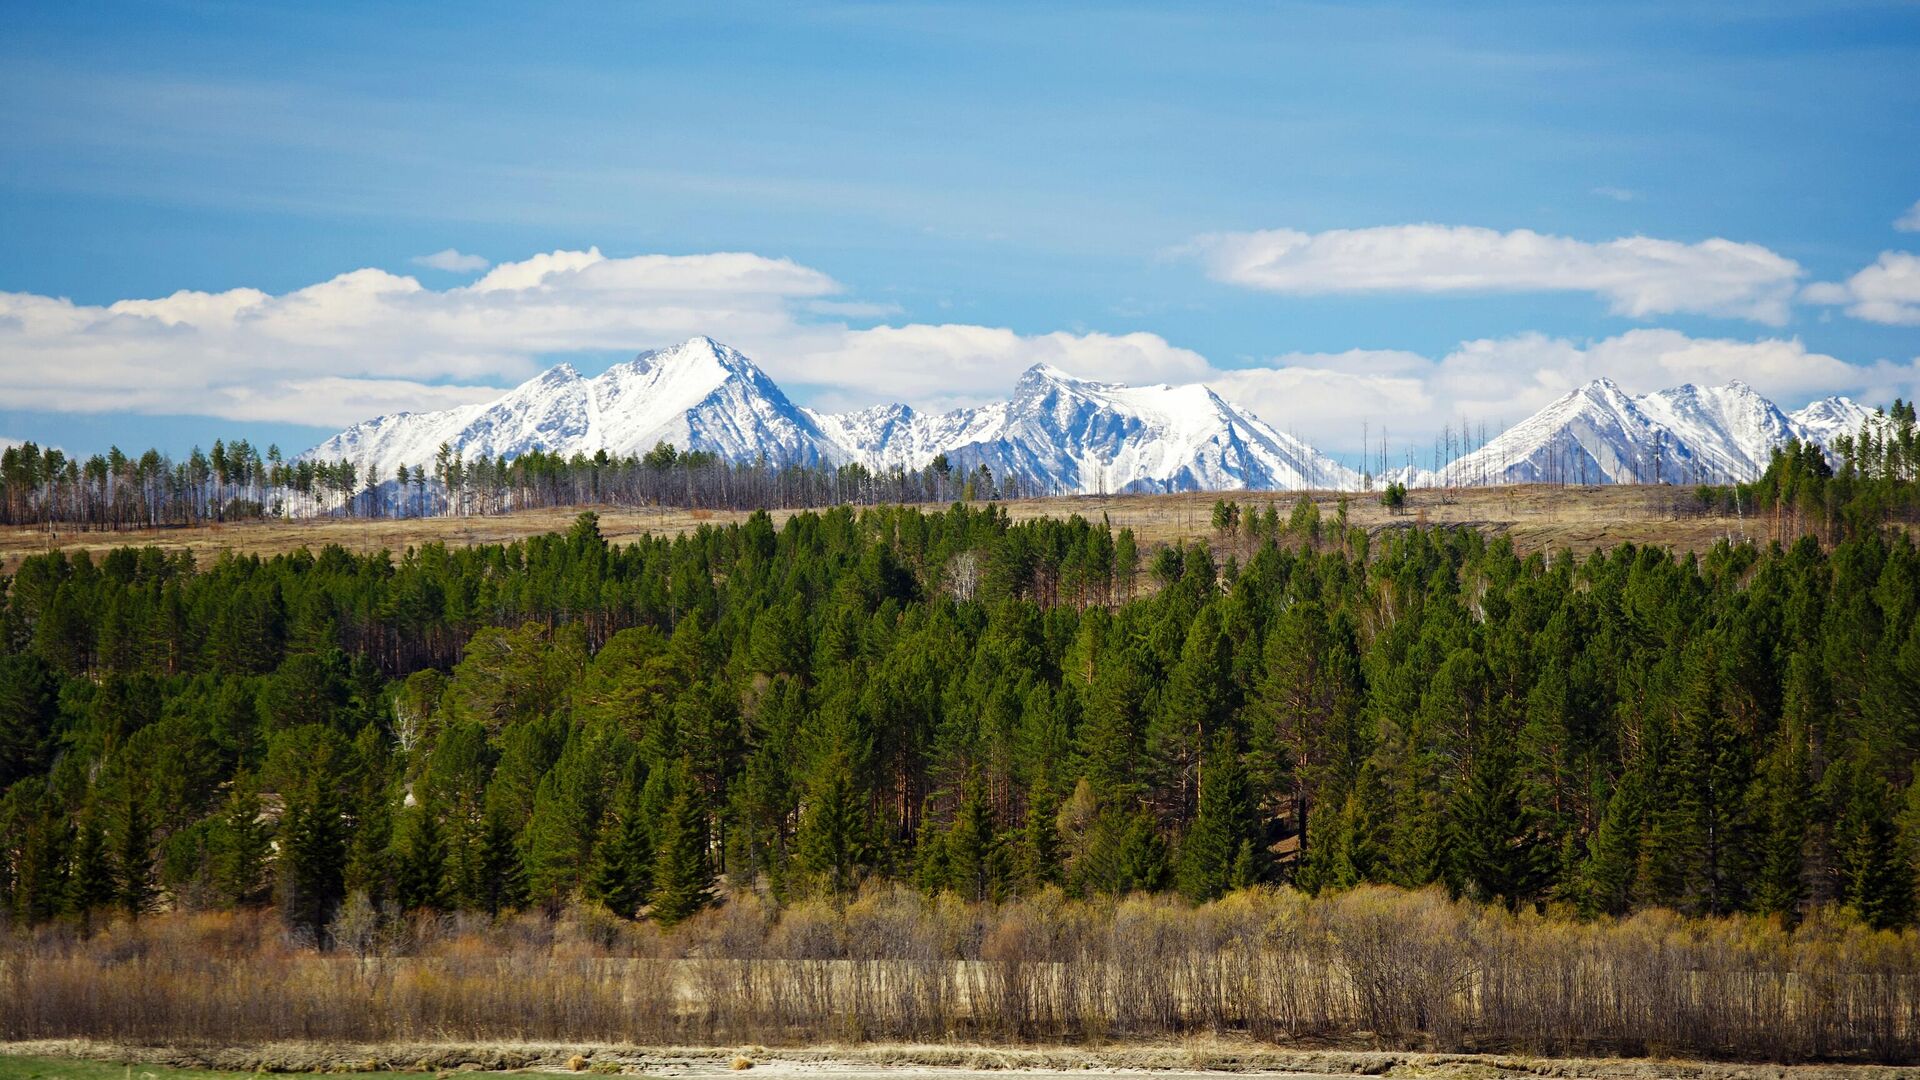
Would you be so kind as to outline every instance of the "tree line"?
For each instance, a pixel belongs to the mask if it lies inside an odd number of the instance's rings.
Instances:
[[[1718,487],[1702,486],[1695,492],[1702,505],[1727,513],[1771,517],[1774,535],[1814,535],[1831,542],[1841,536],[1873,530],[1889,522],[1920,521],[1920,433],[1914,404],[1896,400],[1892,408],[1855,434],[1836,437],[1830,453],[1815,444],[1793,440],[1772,452],[1767,470],[1753,483]]]
[[[298,933],[326,945],[350,900],[385,911],[558,911],[577,901],[671,926],[733,889],[760,888],[777,901],[844,894],[876,879],[986,901],[1056,888],[1083,898],[1162,890],[1203,902],[1244,886],[1281,883],[1314,893],[1372,883],[1430,887],[1506,907],[1607,916],[1660,907],[1702,916],[1766,912],[1792,923],[1831,909],[1888,929],[1913,924],[1920,821],[1920,557],[1907,533],[1869,531],[1836,544],[1722,545],[1699,557],[1628,545],[1584,557],[1525,555],[1472,531],[1405,529],[1373,545],[1360,530],[1261,527],[1257,544],[1141,546],[1131,533],[1077,517],[1013,523],[1000,507],[837,509],[609,545],[588,513],[568,532],[510,544],[355,555],[337,547],[265,558],[227,554],[207,565],[153,548],[31,556],[5,584],[0,643],[0,888],[10,918],[29,923],[271,903]]]
[[[151,449],[132,457],[117,448],[82,459],[30,442],[0,450],[0,525],[99,530],[140,529],[274,518],[347,517],[417,517],[506,513],[524,509],[583,506],[643,507],[652,506],[738,510],[990,500],[1049,493],[1012,475],[996,477],[985,463],[963,470],[940,454],[922,469],[872,469],[858,463],[779,464],[763,458],[737,462],[708,451],[682,451],[664,442],[642,455],[564,455],[536,450],[519,455],[462,459],[443,444],[433,461],[397,466],[389,476],[375,466],[343,459],[285,458],[276,444],[262,451],[243,439],[215,442],[208,453],[195,446],[183,461]]]

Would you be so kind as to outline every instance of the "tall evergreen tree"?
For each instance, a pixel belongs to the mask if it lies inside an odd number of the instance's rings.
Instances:
[[[714,898],[714,875],[711,863],[709,824],[703,800],[684,761],[676,767],[672,801],[659,830],[657,855],[654,866],[651,917],[664,926],[672,926],[711,904]]]
[[[1234,887],[1249,884],[1260,875],[1258,864],[1266,854],[1254,815],[1237,741],[1229,730],[1219,733],[1205,762],[1200,787],[1197,812],[1179,848],[1177,884],[1183,895],[1196,902],[1214,899]]]

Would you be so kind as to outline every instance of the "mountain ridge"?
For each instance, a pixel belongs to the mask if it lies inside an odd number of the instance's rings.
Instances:
[[[1241,489],[1360,488],[1362,475],[1200,384],[1133,386],[1082,378],[1041,363],[1024,371],[1004,401],[930,414],[904,404],[883,404],[843,413],[825,413],[797,405],[750,358],[706,336],[638,354],[589,379],[568,363],[556,364],[490,401],[433,412],[399,412],[361,421],[306,452],[308,458],[355,461],[381,478],[435,461],[443,444],[463,459],[516,456],[529,452],[640,455],[662,442],[729,458],[786,465],[921,469],[943,455],[952,468],[1015,476],[1028,491],[1081,494]],[[1408,464],[1387,474],[1416,486],[1540,482],[1603,483],[1724,483],[1755,478],[1774,447],[1793,437],[1826,443],[1869,422],[1876,413],[1841,396],[1821,399],[1790,415],[1737,378],[1722,386],[1686,384],[1635,396],[1604,376],[1577,387],[1486,443],[1432,470]]]

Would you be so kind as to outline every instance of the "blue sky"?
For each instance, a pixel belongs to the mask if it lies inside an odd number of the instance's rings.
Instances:
[[[1920,233],[1895,227],[1920,196],[1920,6],[1762,3],[1731,5],[1064,5],[16,5],[0,45],[0,433],[85,451],[246,435],[300,449],[365,412],[471,401],[564,357],[586,370],[697,331],[743,346],[799,400],[833,409],[893,396],[936,408],[1003,394],[1020,368],[1044,360],[1094,378],[1208,382],[1333,451],[1350,449],[1363,422],[1417,433],[1459,416],[1513,422],[1570,382],[1605,373],[1636,389],[1740,375],[1790,408],[1829,391],[1883,397],[1920,389]],[[414,261],[449,249],[501,265],[560,250],[603,254],[483,303],[463,290],[482,274]],[[115,302],[242,290],[228,302],[105,312]],[[311,296],[300,291],[367,267],[387,275]],[[752,256],[716,273],[715,252]]]

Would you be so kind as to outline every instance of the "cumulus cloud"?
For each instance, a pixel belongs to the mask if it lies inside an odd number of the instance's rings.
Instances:
[[[1634,317],[1678,313],[1739,317],[1776,325],[1785,323],[1802,269],[1797,263],[1758,245],[1715,238],[1692,244],[1639,236],[1594,243],[1522,229],[1506,232],[1479,227],[1420,224],[1308,233],[1287,229],[1207,235],[1194,243],[1215,280],[1285,294],[1587,291],[1606,298],[1613,312]]]
[[[237,420],[290,419],[318,425],[347,424],[396,407],[431,408],[484,399],[540,369],[552,354],[635,350],[704,333],[780,339],[793,332],[792,304],[835,293],[840,286],[825,274],[786,260],[741,253],[607,258],[597,250],[546,254],[498,266],[471,285],[434,291],[411,277],[365,268],[277,296],[246,287],[215,293],[189,291],[98,306],[27,293],[0,293],[0,398],[18,409],[208,415]]]
[[[453,248],[449,248],[428,255],[416,256],[410,260],[413,264],[442,271],[458,273],[468,273],[486,270],[491,264],[489,260],[479,255],[462,253]]]
[[[877,400],[900,400],[935,409],[1005,397],[1021,373],[1036,364],[1046,364],[1083,377],[1124,383],[1201,382],[1213,372],[1205,357],[1149,333],[1020,335],[1009,329],[957,324],[910,324],[840,332],[820,336],[792,358],[767,365],[770,371],[787,371],[796,382],[838,389],[828,404],[870,404]],[[861,372],[866,385],[851,386],[847,375]]]
[[[498,265],[468,285],[432,290],[410,276],[364,268],[279,295],[245,288],[89,305],[34,294],[0,293],[0,399],[17,409],[202,415],[226,419],[342,426],[387,412],[438,409],[487,399],[567,356],[607,357],[708,333],[743,350],[800,399],[828,409],[895,401],[936,409],[1003,398],[1026,367],[1044,363],[1084,377],[1127,383],[1207,383],[1275,425],[1337,452],[1358,450],[1362,423],[1418,445],[1449,419],[1496,425],[1517,421],[1567,389],[1604,374],[1637,391],[1742,378],[1787,407],[1835,391],[1877,403],[1920,390],[1920,363],[1848,364],[1787,337],[1752,341],[1692,338],[1668,329],[1642,329],[1589,343],[1534,333],[1469,341],[1438,357],[1393,349],[1283,355],[1262,366],[1226,369],[1155,334],[1042,333],[960,324],[851,325],[843,320],[874,313],[824,273],[788,260],[747,253],[610,257],[591,249],[545,253]],[[1897,264],[1883,255],[1881,276],[1856,275],[1830,303],[1900,306]]]
[[[1893,223],[1896,230],[1907,232],[1920,232],[1920,201],[1916,201],[1913,206],[1909,208]]]
[[[1889,251],[1881,254],[1876,262],[1862,269],[1842,283],[1821,282],[1807,286],[1801,295],[1807,302],[1845,307],[1848,314],[1865,320],[1892,325],[1920,325],[1920,256],[1906,252]]]
[[[1742,379],[1789,411],[1821,395],[1843,391],[1873,404],[1912,394],[1920,387],[1920,362],[1856,365],[1809,349],[1797,339],[1740,340],[1696,338],[1667,329],[1642,329],[1585,343],[1536,333],[1466,341],[1438,358],[1402,351],[1355,351],[1333,354],[1287,354],[1266,365],[1221,372],[1209,380],[1225,397],[1242,403],[1264,419],[1326,449],[1350,452],[1360,448],[1364,423],[1377,447],[1383,425],[1390,430],[1393,445],[1423,448],[1444,424],[1486,425],[1490,434],[1526,417],[1555,398],[1595,378],[1609,377],[1634,394],[1690,383],[1709,385]]]
[[[1046,362],[1081,375],[1129,381],[1195,381],[1208,371],[1205,359],[1151,334],[1018,334],[1006,329],[957,325],[854,328],[839,320],[888,309],[838,299],[842,286],[824,273],[788,260],[744,253],[611,258],[593,249],[545,253],[498,265],[469,285],[433,290],[411,277],[365,268],[280,295],[245,288],[89,305],[27,293],[0,293],[0,399],[19,409],[176,414],[342,426],[390,411],[435,409],[488,399],[566,355],[620,355],[709,333],[758,359],[776,379],[846,405],[899,399],[934,408],[1003,396],[1021,369]]]

